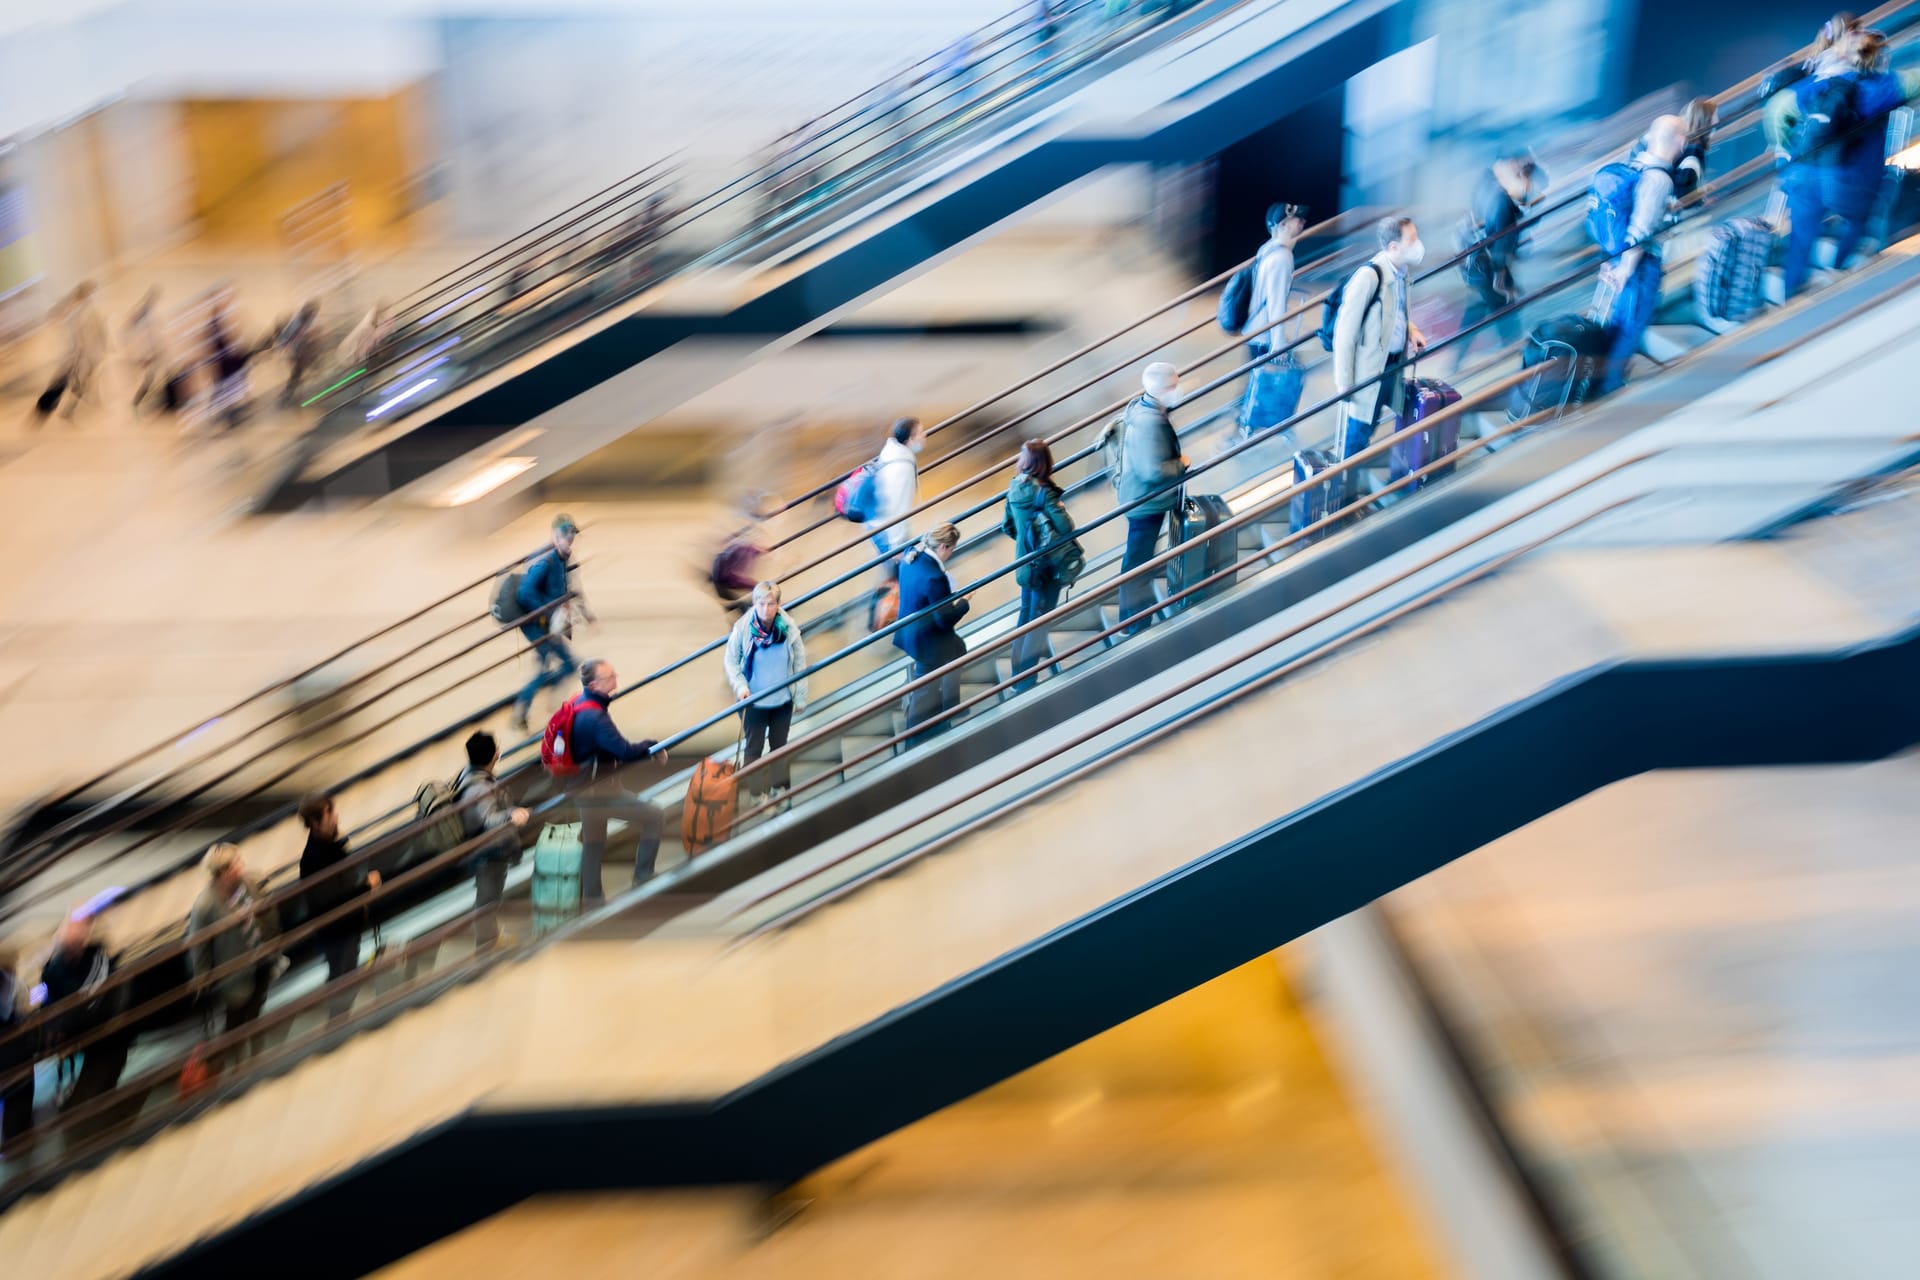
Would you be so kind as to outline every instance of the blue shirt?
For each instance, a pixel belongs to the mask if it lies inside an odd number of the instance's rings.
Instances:
[[[753,706],[765,709],[785,705],[791,701],[791,689],[784,684],[791,675],[789,647],[787,640],[780,640],[757,649],[750,647],[751,671],[747,673],[749,692],[755,699]]]

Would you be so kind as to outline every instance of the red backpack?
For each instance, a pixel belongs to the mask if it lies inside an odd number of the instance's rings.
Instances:
[[[572,755],[572,740],[574,719],[579,711],[593,704],[591,699],[584,693],[565,702],[551,717],[544,732],[541,748],[541,762],[549,774],[556,777],[567,777],[579,773],[582,764]]]

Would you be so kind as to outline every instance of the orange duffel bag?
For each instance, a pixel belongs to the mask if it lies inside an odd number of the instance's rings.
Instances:
[[[744,740],[731,760],[702,759],[695,767],[688,788],[683,809],[681,828],[683,846],[689,857],[702,853],[727,839],[731,833],[737,810],[737,775],[744,757]]]

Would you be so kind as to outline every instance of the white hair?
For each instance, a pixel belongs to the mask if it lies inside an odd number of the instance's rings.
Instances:
[[[238,868],[241,862],[239,847],[231,843],[216,843],[209,848],[203,859],[203,864],[211,877],[216,879],[228,871]]]
[[[776,583],[770,580],[764,580],[757,583],[752,590],[752,600],[756,604],[770,597],[778,599],[780,595],[780,588]]]
[[[1158,398],[1177,390],[1179,376],[1177,366],[1167,362],[1155,362],[1146,367],[1142,375],[1142,386],[1147,393]]]

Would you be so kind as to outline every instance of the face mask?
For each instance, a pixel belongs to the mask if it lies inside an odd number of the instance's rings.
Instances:
[[[1410,245],[1401,245],[1396,256],[1401,266],[1405,268],[1416,268],[1424,261],[1425,251],[1424,241],[1417,239]]]

